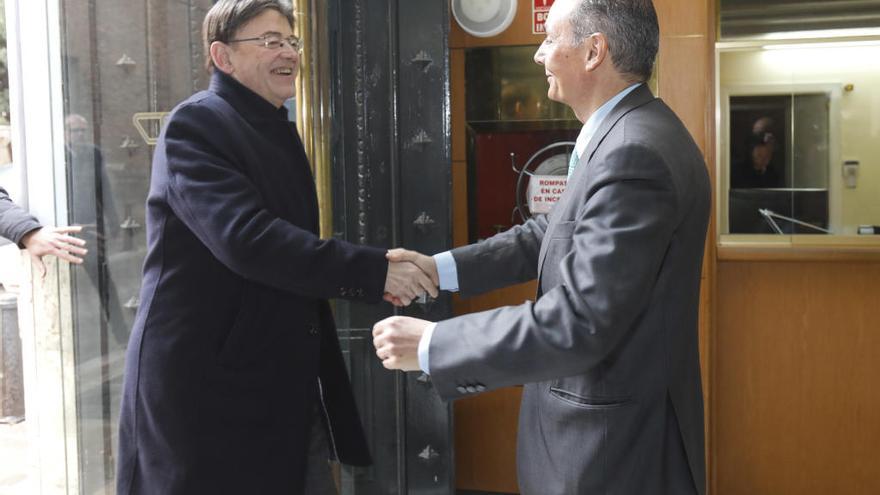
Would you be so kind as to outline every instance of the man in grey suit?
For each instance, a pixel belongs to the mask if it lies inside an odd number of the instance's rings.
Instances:
[[[567,190],[548,217],[539,216],[485,241],[431,257],[400,249],[388,254],[392,261],[415,261],[446,289],[469,295],[538,278],[537,301],[462,316],[437,323],[405,317],[392,317],[376,324],[373,333],[377,354],[387,369],[426,370],[441,397],[451,399],[515,384],[524,384],[518,436],[518,479],[523,494],[705,494],[703,411],[698,350],[698,316],[701,265],[710,207],[710,184],[702,154],[678,117],[646,87],[658,48],[659,28],[651,0],[556,0],[546,22],[546,38],[534,58],[545,68],[549,85],[548,97],[569,105],[584,125],[575,148]]]

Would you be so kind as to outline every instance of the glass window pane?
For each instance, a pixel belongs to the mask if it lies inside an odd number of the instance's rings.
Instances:
[[[83,0],[61,0],[66,182],[70,224],[81,224],[90,249],[84,264],[73,269],[73,313],[76,378],[80,493],[114,493],[116,439],[125,350],[137,306],[145,248],[144,211],[149,184],[152,153],[151,138],[157,136],[161,119],[157,113],[170,111],[175,104],[207,85],[200,37],[201,21],[213,2],[209,0],[145,0],[130,2],[87,2]]]
[[[537,47],[531,45],[521,47],[478,48],[467,50],[466,60],[467,86],[466,92],[467,104],[466,106],[468,122],[483,121],[501,121],[576,120],[573,112],[564,105],[547,99],[547,81],[543,70],[532,61]]]
[[[790,218],[777,220],[784,233],[822,233],[821,229],[829,229],[833,234],[856,235],[860,226],[880,225],[880,176],[873,165],[880,150],[880,67],[864,61],[880,59],[880,38],[854,41],[801,40],[797,43],[763,44],[756,42],[750,47],[737,46],[719,53],[722,118],[721,162],[728,195],[726,233],[755,233],[773,231],[772,226],[762,214],[763,224],[754,216],[755,210],[766,209]],[[757,178],[762,159],[767,159],[769,173]],[[780,212],[783,195],[788,197],[788,209]],[[743,181],[744,170],[750,170],[749,181]],[[756,189],[777,189],[774,193]],[[751,219],[744,224],[743,215]]]

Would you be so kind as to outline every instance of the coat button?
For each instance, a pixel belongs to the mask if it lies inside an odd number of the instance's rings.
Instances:
[[[315,336],[319,334],[319,331],[317,327],[313,326],[309,326],[308,329],[308,333],[313,336]]]
[[[463,386],[459,386],[455,389],[462,395],[467,393],[467,389]]]

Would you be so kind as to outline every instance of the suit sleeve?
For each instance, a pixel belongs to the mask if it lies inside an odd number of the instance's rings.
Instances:
[[[344,297],[375,302],[381,300],[387,268],[386,250],[353,244],[337,239],[323,239],[276,216],[267,210],[255,185],[229,160],[234,154],[230,148],[235,139],[222,129],[208,130],[210,123],[219,120],[216,112],[201,105],[195,104],[179,108],[165,132],[164,146],[156,149],[164,154],[168,169],[167,201],[174,212],[221,263],[244,278],[307,297],[323,298]]]
[[[13,202],[4,188],[0,187],[0,236],[8,239],[16,243],[21,248],[25,248],[20,243],[25,234],[42,227],[38,220]]]
[[[550,243],[563,242],[555,267],[544,266],[544,271],[557,270],[554,276],[559,282],[537,301],[463,316],[437,323],[430,346],[431,378],[442,397],[457,397],[456,386],[478,384],[490,389],[584,373],[600,362],[614,350],[647,306],[676,224],[677,198],[668,168],[654,152],[638,145],[616,150],[596,165],[597,175],[575,220],[570,239],[550,239]]]
[[[460,293],[464,296],[472,296],[492,290],[535,279],[537,275],[537,266],[539,251],[548,222],[546,215],[536,215],[522,225],[517,225],[482,242],[458,248],[451,251],[456,264]]]

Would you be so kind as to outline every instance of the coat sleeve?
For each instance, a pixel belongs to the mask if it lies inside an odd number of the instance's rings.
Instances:
[[[658,155],[644,147],[632,146],[614,151],[598,165],[596,178],[576,216],[570,239],[553,239],[548,242],[570,243],[559,255],[545,261],[544,271],[559,270],[554,276],[559,282],[536,301],[467,315],[440,322],[435,329],[430,346],[432,380],[442,397],[457,398],[456,386],[479,384],[489,389],[585,373],[612,352],[647,306],[676,224],[677,198],[669,170]]]
[[[199,104],[191,104],[178,109],[165,130],[164,145],[157,147],[156,153],[162,153],[168,169],[167,201],[172,210],[221,263],[244,278],[307,297],[323,298],[342,297],[376,302],[382,298],[387,268],[386,250],[358,245],[335,239],[323,239],[276,216],[267,210],[257,188],[231,161],[234,154],[229,143],[237,142],[235,136],[228,135],[234,130],[208,129],[220,118],[216,111]]]
[[[34,230],[42,227],[38,220],[13,202],[4,188],[0,187],[0,236],[8,239],[18,244],[20,248],[25,248],[21,244],[21,238],[26,234]]]
[[[456,264],[459,281],[459,290],[463,296],[470,296],[535,279],[537,275],[537,267],[539,251],[548,222],[546,215],[536,215],[523,224],[515,226],[482,242],[458,248],[451,251]]]

